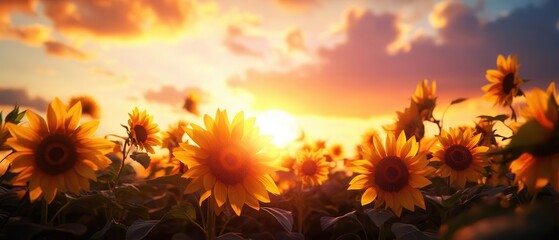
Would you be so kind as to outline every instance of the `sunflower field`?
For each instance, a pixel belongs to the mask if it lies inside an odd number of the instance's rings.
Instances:
[[[407,107],[396,115],[395,122],[364,133],[362,142],[356,146],[355,156],[345,156],[343,146],[302,136],[284,148],[273,146],[270,137],[261,133],[255,119],[240,112],[231,115],[225,109],[217,109],[214,115],[204,115],[202,126],[180,121],[163,131],[157,123],[157,116],[131,105],[128,123],[120,123],[123,131],[101,136],[97,136],[98,120],[82,122],[82,114],[96,115],[93,99],[73,98],[66,104],[54,97],[43,117],[31,110],[21,111],[17,106],[4,116],[0,114],[0,147],[4,154],[2,160],[6,168],[0,177],[0,239],[341,239],[559,239],[559,100],[554,81],[545,89],[522,89],[525,79],[520,77],[517,56],[498,55],[495,69],[486,70],[487,85],[481,86],[487,100],[511,110],[498,115],[479,115],[470,126],[448,127],[444,125],[444,115],[436,116],[437,101],[436,82],[424,80],[419,83]],[[425,124],[434,124],[438,130],[434,137],[427,137]],[[511,134],[496,133],[496,124],[505,126]],[[467,100],[457,97],[446,109]],[[195,107],[196,98],[192,98],[187,108]],[[141,167],[132,167],[136,161]],[[513,106],[515,100],[522,104]]]

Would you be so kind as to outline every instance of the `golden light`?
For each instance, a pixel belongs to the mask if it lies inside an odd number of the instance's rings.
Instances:
[[[259,115],[256,120],[256,124],[260,127],[260,132],[265,135],[270,135],[272,138],[272,143],[278,147],[285,147],[290,143],[297,139],[300,134],[300,130],[296,121],[294,117],[285,111],[275,109],[273,110],[269,110],[264,112]]]

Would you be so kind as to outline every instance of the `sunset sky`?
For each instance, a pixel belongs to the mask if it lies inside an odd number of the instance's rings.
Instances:
[[[88,95],[96,99],[101,108],[100,134],[112,133],[123,134],[120,124],[125,124],[132,109],[137,106],[148,111],[163,130],[179,119],[200,123],[201,119],[182,109],[184,98],[189,91],[201,94],[200,113],[213,115],[218,107],[227,109],[230,116],[242,110],[249,116],[261,117],[265,130],[297,133],[301,128],[309,136],[350,146],[358,142],[365,131],[393,121],[397,112],[406,107],[417,84],[424,79],[437,80],[438,107],[434,114],[438,117],[452,99],[463,97],[470,98],[447,112],[448,125],[470,124],[477,115],[510,113],[482,99],[481,87],[486,84],[485,71],[496,67],[495,62],[499,54],[518,54],[521,78],[530,80],[522,88],[546,87],[548,83],[559,80],[559,1],[519,0],[479,0],[465,1],[395,0],[341,1],[325,0],[166,1],[160,0],[115,1],[65,0],[0,0],[0,108],[6,112],[16,103],[27,109],[33,109],[43,115],[49,102],[56,96],[66,102],[73,96]]]

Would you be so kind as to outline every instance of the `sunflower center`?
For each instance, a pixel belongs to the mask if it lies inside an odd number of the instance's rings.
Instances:
[[[78,154],[76,150],[76,147],[72,140],[69,136],[62,134],[51,134],[42,140],[39,144],[35,152],[36,166],[45,173],[52,175],[57,175],[67,171],[73,167],[78,158]]]
[[[310,160],[305,160],[307,161],[304,161],[301,167],[301,170],[304,175],[311,176],[315,174],[317,169],[316,163],[314,161]]]
[[[467,169],[471,164],[473,160],[473,156],[469,149],[464,146],[460,145],[453,145],[448,148],[445,152],[445,163],[451,168],[458,171]]]
[[[392,192],[397,192],[404,188],[408,183],[409,177],[409,173],[407,165],[398,157],[394,156],[390,156],[384,158],[380,160],[375,169],[375,174],[374,178],[375,182],[383,191]]]
[[[142,143],[146,141],[148,136],[147,133],[146,129],[141,125],[135,125],[134,130],[136,138],[139,142],[143,142]]]
[[[503,79],[502,85],[502,89],[505,94],[509,94],[510,92],[515,86],[514,79],[515,81],[515,74],[513,73],[508,73]]]
[[[241,182],[245,179],[249,172],[250,168],[250,159],[248,155],[245,151],[238,147],[224,147],[221,151],[214,153],[209,162],[209,166],[216,179],[222,182],[227,185],[234,185]]]

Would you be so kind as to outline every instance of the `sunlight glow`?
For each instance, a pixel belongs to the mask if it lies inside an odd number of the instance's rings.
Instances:
[[[260,128],[260,132],[265,135],[270,135],[272,138],[272,143],[279,147],[284,147],[295,140],[300,134],[300,130],[296,121],[294,117],[285,111],[275,109],[273,110],[269,110],[262,113],[257,117],[256,123]]]

